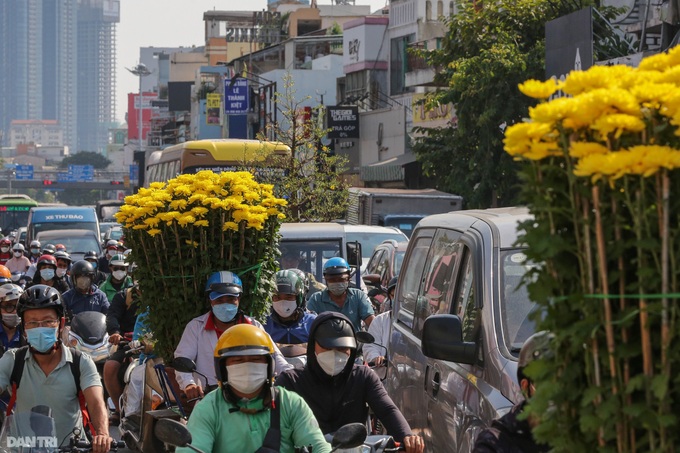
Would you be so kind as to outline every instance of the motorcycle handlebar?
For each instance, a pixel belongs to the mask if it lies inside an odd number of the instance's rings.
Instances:
[[[87,453],[92,451],[92,446],[90,442],[86,440],[79,440],[71,443],[73,444],[56,450],[60,453]],[[121,448],[127,447],[124,441],[117,441],[113,440],[111,444],[110,451],[114,452]]]

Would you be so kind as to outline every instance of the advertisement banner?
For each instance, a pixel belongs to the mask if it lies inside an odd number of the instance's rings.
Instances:
[[[545,26],[546,48],[545,52],[546,58],[546,78],[555,78],[562,81],[571,70],[585,70],[593,66],[593,44],[592,7],[588,7],[581,10],[548,22]]]
[[[327,134],[328,139],[351,138],[360,138],[359,119],[358,106],[327,106],[327,128],[331,130]]]
[[[209,125],[221,125],[221,94],[217,93],[208,93],[206,99],[206,123]]]
[[[238,78],[234,79],[225,79],[225,85],[224,89],[225,97],[225,107],[224,111],[225,115],[239,115],[248,113],[249,107],[249,87],[248,80],[243,78]]]

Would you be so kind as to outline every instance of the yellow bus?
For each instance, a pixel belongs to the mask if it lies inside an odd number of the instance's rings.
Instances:
[[[255,140],[233,139],[213,139],[192,141],[170,146],[162,150],[156,151],[151,154],[146,165],[144,183],[147,188],[152,182],[165,182],[181,174],[192,174],[202,170],[211,170],[217,173],[221,172],[238,171],[248,168],[255,167],[255,173],[266,173],[272,170],[283,171],[282,165],[291,155],[291,148],[281,142],[266,142]]]

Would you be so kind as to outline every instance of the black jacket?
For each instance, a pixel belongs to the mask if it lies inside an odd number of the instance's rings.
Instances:
[[[139,301],[135,291],[136,288],[132,287],[118,292],[114,295],[106,317],[107,332],[111,335],[115,333],[123,334],[133,332],[135,325],[139,308]]]
[[[334,312],[326,312],[319,315],[311,327],[307,351],[307,364],[303,370],[292,369],[284,372],[276,379],[276,384],[301,395],[312,410],[324,434],[332,433],[348,423],[365,423],[368,413],[368,404],[391,436],[400,442],[407,436],[412,434],[408,423],[388,395],[382,383],[374,372],[364,365],[354,365],[356,350],[352,351],[347,366],[339,375],[332,377],[326,374],[319,365],[314,351],[316,328],[323,321],[330,318],[341,318],[351,322],[344,315]]]
[[[513,407],[509,412],[499,419],[494,420],[490,428],[485,428],[478,436],[472,453],[532,453],[547,452],[550,450],[547,445],[537,444],[533,437],[530,426],[527,420],[519,420],[517,416],[521,413],[525,403],[523,402]]]

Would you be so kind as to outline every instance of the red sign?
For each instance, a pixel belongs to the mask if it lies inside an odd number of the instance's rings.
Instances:
[[[128,129],[128,140],[139,140],[139,130],[138,126],[139,118],[139,112],[138,108],[139,104],[139,93],[128,93],[128,113],[127,117]],[[158,98],[158,94],[151,92],[143,92],[142,115],[143,122],[142,127],[142,139],[146,140],[148,132],[150,131],[150,122],[152,115],[151,101],[152,101]]]

